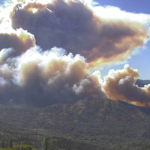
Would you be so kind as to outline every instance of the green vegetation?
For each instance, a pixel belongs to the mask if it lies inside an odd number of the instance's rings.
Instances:
[[[82,142],[78,142],[72,141],[68,139],[60,138],[44,138],[43,142],[42,143],[42,149],[45,150],[93,150],[91,149],[95,150],[96,148],[96,146],[88,144]]]
[[[31,145],[38,149],[49,150],[53,149],[76,150],[118,150],[150,150],[150,110],[146,108],[142,108],[127,104],[122,102],[118,102],[109,100],[96,100],[94,101],[83,101],[77,102],[73,104],[58,104],[50,106],[46,108],[21,108],[14,106],[0,107],[0,145],[9,145],[10,149],[14,145],[21,145],[22,142],[25,145]]]
[[[6,145],[7,141],[4,142],[5,144],[2,144],[2,140],[1,142],[0,149],[3,150],[37,150],[30,145],[23,145],[21,142],[21,145],[14,145],[13,147],[13,143],[11,138],[8,143],[8,145],[7,143]]]
[[[97,148],[95,146],[80,142],[70,141],[72,140],[61,138],[44,138],[42,143],[42,147],[38,147],[41,149],[44,150],[86,150],[84,149],[88,150],[95,149]],[[13,145],[13,141],[11,144],[12,147],[10,147],[10,140],[8,143],[6,140],[4,145],[0,145],[0,150],[37,150],[30,145],[24,145],[21,141],[21,144],[19,145],[15,143]]]

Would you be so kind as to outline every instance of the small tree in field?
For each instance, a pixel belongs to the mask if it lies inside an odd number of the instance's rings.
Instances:
[[[0,148],[4,148],[4,141],[2,139],[0,142]]]
[[[49,138],[44,138],[43,142],[42,143],[42,149],[44,150],[48,150],[49,146]]]
[[[13,148],[12,138],[11,138],[8,143],[8,147]]]

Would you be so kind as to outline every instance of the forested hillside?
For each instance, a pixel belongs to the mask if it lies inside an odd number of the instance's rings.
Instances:
[[[150,84],[150,80],[143,80],[139,79],[136,81],[136,85],[138,85],[140,87],[144,87],[144,85]]]
[[[40,147],[44,137],[54,138],[53,137],[59,138],[63,138],[78,142],[82,142],[97,146],[99,149],[103,148],[108,150],[115,148],[119,150],[120,145],[124,149],[132,150],[136,148],[140,150],[144,145],[145,149],[150,147],[150,125],[150,112],[148,108],[144,108],[138,107],[122,102],[106,99],[104,100],[82,101],[77,102],[73,104],[58,104],[52,105],[46,108],[33,108],[10,106],[0,107],[1,133],[1,138],[9,140],[9,137],[12,137],[14,141],[22,141],[26,144],[30,144],[36,147]]]

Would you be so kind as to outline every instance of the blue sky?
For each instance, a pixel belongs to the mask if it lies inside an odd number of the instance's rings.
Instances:
[[[150,79],[150,46],[150,42],[148,42],[145,46],[147,47],[143,48],[140,48],[139,53],[135,55],[134,55],[130,58],[124,63],[118,65],[114,65],[108,66],[102,69],[101,68],[101,72],[102,76],[103,76],[107,75],[109,70],[112,69],[121,69],[123,68],[125,63],[128,63],[132,68],[137,69],[139,70],[139,74],[141,79]],[[99,4],[103,6],[107,6],[107,5],[119,7],[121,9],[125,11],[136,13],[143,13],[150,14],[150,10],[149,8],[150,4],[150,0],[115,0],[96,0]],[[4,1],[0,0],[1,5],[3,2]]]

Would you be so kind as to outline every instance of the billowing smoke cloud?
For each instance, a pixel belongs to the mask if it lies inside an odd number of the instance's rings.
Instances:
[[[105,78],[104,86],[103,87],[105,91],[105,92],[110,99],[117,100],[123,100],[132,104],[134,104],[140,106],[150,106],[150,84],[145,86],[144,88],[141,88],[136,85],[135,84],[138,76],[138,71],[131,68],[130,67],[129,65],[125,65],[125,66],[123,70],[119,70],[115,71],[116,70],[110,70],[108,75]]]
[[[100,7],[94,7],[85,0],[84,1],[80,0],[66,0],[52,0],[44,3],[40,1],[22,2],[15,5],[10,15],[12,21],[12,25],[14,29],[22,28],[27,30],[35,36],[37,45],[46,50],[51,48],[55,46],[61,47],[74,54],[80,54],[86,58],[89,63],[89,67],[91,68],[114,62],[118,62],[124,60],[132,54],[133,50],[141,46],[148,40],[150,35],[144,21],[150,20],[150,16],[146,15],[129,13],[122,11],[117,8],[110,7],[106,8]]]
[[[11,58],[7,57],[11,50],[1,51],[1,60],[3,63],[0,68],[0,95],[2,95],[2,99],[5,103],[13,99],[14,102],[25,103],[23,104],[46,105],[55,103],[74,102],[80,100],[98,99],[99,97],[106,98],[106,96],[102,90],[98,77],[98,73],[94,74],[90,74],[90,73],[86,68],[87,65],[84,58],[79,55],[74,56],[71,54],[66,55],[62,54],[62,50],[54,48],[50,51],[41,52],[40,48],[35,47],[27,51],[22,55],[18,57]]]
[[[35,41],[34,36],[26,31],[22,30],[23,29],[18,29],[16,32],[15,29],[13,33],[13,31],[8,33],[6,32],[0,32],[0,49],[7,48],[13,48],[15,49],[15,53],[13,54],[17,55],[21,54],[21,53],[26,51],[27,50],[31,47],[34,47],[35,45]]]
[[[30,33],[26,31],[21,28],[20,28],[16,30],[15,30],[12,28],[10,18],[8,18],[8,13],[7,15],[6,10],[4,10],[0,12],[1,13],[0,20],[0,50],[4,49],[5,48],[13,48],[15,51],[15,53],[13,54],[17,55],[22,54],[20,53],[24,52],[30,48],[35,46],[35,40],[34,35],[33,35]]]
[[[33,0],[20,0],[9,5],[5,8],[0,8],[0,83],[0,103],[14,102],[22,104],[30,104],[40,106],[45,106],[49,104],[69,102],[68,103],[80,100],[90,100],[95,99],[110,98],[114,100],[122,100],[135,105],[144,106],[150,106],[150,84],[141,89],[135,85],[138,75],[138,71],[127,66],[122,70],[112,71],[112,69],[104,79],[103,83],[98,70],[92,74],[89,69],[105,65],[107,64],[119,62],[131,56],[133,51],[137,48],[144,45],[150,39],[150,33],[146,22],[150,20],[150,16],[143,14],[135,14],[126,12],[114,7],[108,7],[104,8],[100,6],[94,7],[91,0],[53,0],[49,1],[39,0],[31,1]]]

